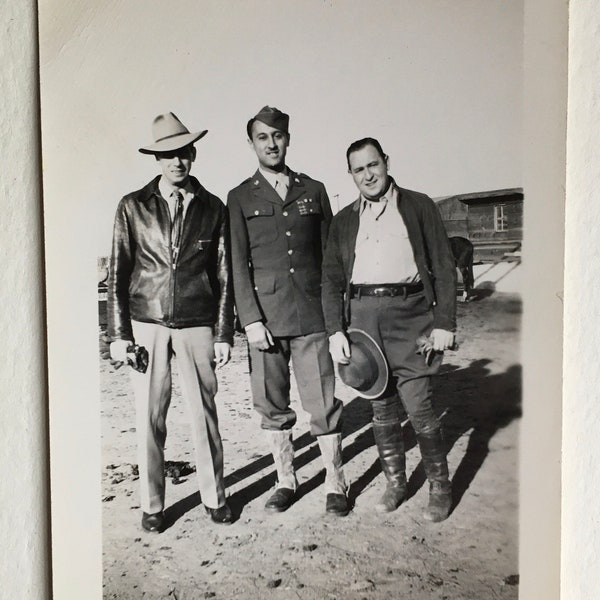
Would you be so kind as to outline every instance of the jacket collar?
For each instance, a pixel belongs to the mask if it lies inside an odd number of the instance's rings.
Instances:
[[[151,196],[155,195],[161,197],[158,184],[162,175],[158,175],[142,188],[140,198],[144,201],[148,200]],[[190,175],[190,182],[194,193],[194,197],[200,197],[205,191],[205,190],[198,180],[194,177]]]
[[[273,187],[266,179],[258,168],[252,178],[252,188],[255,195],[260,195],[261,198],[278,205],[282,204],[282,200]],[[296,200],[307,191],[302,178],[288,168],[289,186],[285,202],[283,204],[286,205]]]

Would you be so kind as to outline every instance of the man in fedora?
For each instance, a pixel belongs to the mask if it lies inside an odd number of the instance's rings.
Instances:
[[[278,484],[264,507],[269,511],[282,512],[292,504],[297,485],[293,462],[292,428],[296,421],[296,414],[290,405],[290,357],[303,407],[310,415],[311,433],[316,436],[325,468],[326,512],[342,516],[349,512],[341,455],[341,424],[342,402],[334,397],[334,369],[328,350],[321,304],[320,284],[322,255],[332,214],[328,197],[323,184],[288,168],[285,159],[290,140],[288,115],[275,108],[265,106],[247,124],[248,143],[258,157],[258,170],[229,193],[227,202],[231,224],[233,278],[237,310],[248,339],[251,385],[254,406],[261,417],[261,424],[276,466]]]
[[[433,201],[424,194],[400,188],[388,174],[389,160],[376,139],[366,137],[351,144],[346,155],[349,171],[360,193],[359,198],[336,215],[332,222],[323,267],[323,302],[325,319],[333,360],[343,366],[353,364],[353,347],[344,331],[350,325],[367,333],[382,350],[389,364],[393,381],[370,395],[373,411],[373,431],[383,471],[387,479],[387,488],[375,508],[381,511],[394,511],[406,497],[405,457],[399,409],[401,399],[416,434],[425,471],[430,484],[429,503],[423,516],[430,521],[444,521],[451,509],[451,488],[440,423],[432,409],[431,396],[431,378],[440,368],[443,351],[453,346],[456,321],[456,277],[454,261],[442,220]],[[347,375],[357,384],[370,386],[367,375],[354,365]],[[432,354],[417,354],[421,336],[428,336]]]
[[[146,531],[159,532],[163,528],[165,495],[164,450],[167,430],[165,421],[171,398],[171,358],[176,355],[181,388],[189,410],[196,450],[196,469],[202,502],[215,523],[232,523],[232,514],[226,502],[223,478],[223,452],[214,397],[217,390],[215,370],[229,361],[233,334],[233,297],[231,285],[226,208],[220,200],[205,189],[189,172],[197,154],[194,145],[207,131],[191,133],[172,112],[157,116],[153,123],[154,144],[139,149],[140,153],[154,155],[162,173],[141,189],[125,196],[117,208],[114,227],[110,275],[108,282],[108,332],[111,339],[111,358],[119,364],[126,362],[128,352],[134,343],[148,350],[148,367],[145,373],[132,370],[131,377],[136,403],[139,475],[141,490],[142,526]]]

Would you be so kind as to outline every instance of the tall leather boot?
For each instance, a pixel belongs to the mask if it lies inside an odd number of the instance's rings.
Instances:
[[[298,485],[293,465],[294,451],[292,441],[292,433],[288,430],[265,430],[267,441],[274,460],[277,474],[277,483],[275,491],[266,502],[264,509],[275,512],[282,512],[288,509],[292,503],[295,491]]]
[[[317,436],[317,440],[321,453],[322,461],[326,471],[325,486],[327,494],[326,499],[326,512],[340,516],[344,516],[348,514],[349,510],[349,506],[346,494],[346,484],[342,466],[342,460],[341,433],[334,433]]]
[[[396,510],[405,499],[407,490],[405,454],[401,424],[400,419],[384,422],[373,420],[372,424],[375,440],[378,450],[380,463],[387,480],[387,488],[374,508],[379,512],[390,512]]]
[[[417,438],[421,453],[424,469],[430,486],[429,497],[429,503],[423,514],[424,519],[434,522],[439,522],[444,520],[448,517],[452,503],[452,493],[447,461],[445,453],[441,428],[427,432],[418,433]]]

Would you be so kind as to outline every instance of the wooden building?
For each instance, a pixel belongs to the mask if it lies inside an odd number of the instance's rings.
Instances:
[[[456,236],[466,237],[475,245],[475,261],[498,261],[506,254],[520,250],[523,234],[523,188],[506,189],[475,193],[463,194],[435,199],[450,238]]]

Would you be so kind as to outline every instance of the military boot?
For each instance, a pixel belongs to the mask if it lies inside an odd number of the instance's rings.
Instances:
[[[379,512],[390,512],[396,510],[405,499],[407,490],[405,455],[401,421],[397,420],[382,422],[373,419],[373,431],[379,455],[380,463],[387,480],[387,488],[374,508]]]
[[[448,516],[452,505],[452,491],[449,477],[448,466],[441,429],[437,428],[433,431],[418,433],[417,438],[421,453],[424,469],[430,486],[429,495],[429,503],[423,513],[423,518],[429,521],[438,522],[445,520]]]

